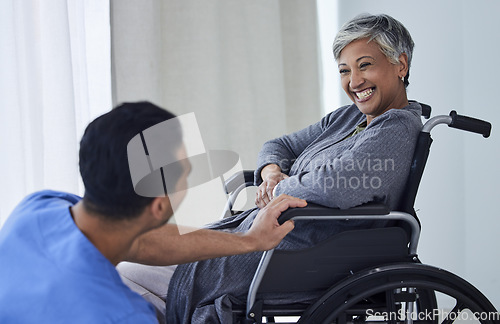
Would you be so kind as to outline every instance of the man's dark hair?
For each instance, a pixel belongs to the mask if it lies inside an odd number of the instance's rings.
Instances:
[[[171,113],[149,102],[137,102],[135,103],[124,103],[96,119],[88,125],[80,142],[79,161],[80,171],[85,188],[83,203],[86,209],[109,219],[117,219],[132,218],[140,214],[144,209],[154,198],[140,196],[135,193],[130,172],[127,154],[127,146],[130,140],[144,130],[159,123],[177,117]],[[165,152],[174,156],[176,152]]]

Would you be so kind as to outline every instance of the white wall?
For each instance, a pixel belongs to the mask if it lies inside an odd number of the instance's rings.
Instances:
[[[338,5],[337,1],[327,0],[316,0],[317,4],[318,20],[318,24],[319,28],[318,33],[319,47],[318,51],[320,56],[321,64],[320,79],[321,77],[321,91],[323,111],[325,115],[334,110],[340,106],[343,92],[341,85],[339,76],[337,72],[337,64],[333,58],[332,51],[332,43],[334,38],[342,23],[337,15],[338,9]]]
[[[466,272],[468,277],[494,302],[495,306],[500,307],[500,281],[498,275],[500,267],[500,260],[497,249],[500,245],[498,230],[500,211],[496,208],[496,203],[499,198],[498,184],[500,183],[500,174],[498,166],[500,141],[500,104],[496,98],[498,91],[496,84],[500,73],[500,65],[494,65],[499,56],[500,46],[498,42],[500,29],[498,22],[500,10],[500,1],[463,1],[463,47],[464,63],[463,77],[464,93],[463,98],[464,110],[467,114],[481,116],[489,120],[493,125],[491,138],[484,140],[477,136],[466,136],[464,144],[464,162],[465,200],[464,204],[466,217],[465,221],[466,231],[465,242]]]
[[[500,157],[498,150],[500,139],[496,126],[500,124],[500,112],[496,89],[500,68],[497,63],[500,46],[497,41],[500,28],[497,23],[500,10],[500,2],[491,0],[468,1],[464,0],[427,0],[402,2],[398,0],[369,1],[365,0],[337,1],[330,0],[338,5],[338,17],[332,17],[341,24],[361,13],[386,13],[401,21],[409,30],[416,44],[410,78],[409,97],[431,105],[433,109],[432,115],[448,114],[450,110],[490,121],[493,125],[492,135],[487,140],[476,134],[462,132],[443,126],[433,132],[434,143],[416,203],[417,212],[423,225],[419,249],[419,254],[423,263],[442,267],[465,278],[480,290],[496,305],[500,305],[500,281],[497,276],[500,263],[496,249],[500,244],[498,211],[496,207],[500,177],[496,164]],[[341,102],[347,104],[350,100],[342,93]]]

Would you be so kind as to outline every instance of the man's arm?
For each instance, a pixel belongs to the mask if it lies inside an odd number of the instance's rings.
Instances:
[[[125,261],[154,265],[167,265],[187,263],[212,258],[245,253],[268,250],[275,247],[294,227],[293,221],[288,221],[281,225],[278,224],[277,219],[282,212],[289,208],[306,206],[306,201],[285,195],[281,195],[273,200],[264,208],[259,211],[250,230],[244,233],[228,233],[219,231],[202,229],[179,236],[177,226],[168,224],[144,234],[136,239]]]

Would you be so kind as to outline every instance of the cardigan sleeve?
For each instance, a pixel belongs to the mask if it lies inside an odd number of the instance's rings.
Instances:
[[[266,142],[259,153],[257,160],[257,167],[254,174],[255,184],[260,185],[263,181],[260,175],[261,171],[266,165],[273,164],[277,164],[281,169],[283,173],[288,174],[292,165],[298,156],[328,128],[335,118],[335,111],[325,116],[318,122],[298,131]]]
[[[346,141],[352,141],[352,145],[346,145],[347,149],[339,155],[319,161],[314,161],[313,166],[291,177],[281,181],[275,188],[275,194],[278,195],[283,193],[304,199],[310,202],[330,207],[343,208],[350,208],[366,202],[377,200],[385,200],[392,208],[396,205],[407,178],[416,141],[421,126],[420,119],[414,116],[402,115],[397,112],[393,112],[377,117],[365,130]]]

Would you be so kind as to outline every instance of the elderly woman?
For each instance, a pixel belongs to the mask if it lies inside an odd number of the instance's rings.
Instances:
[[[324,118],[318,123],[293,134],[267,142],[260,153],[256,178],[260,185],[256,201],[258,207],[264,207],[275,194],[285,193],[331,207],[347,208],[379,198],[385,198],[391,207],[395,207],[405,180],[417,132],[420,128],[420,107],[417,103],[409,104],[406,93],[413,45],[411,37],[403,25],[387,15],[374,16],[360,16],[343,26],[334,41],[333,50],[340,74],[342,87],[354,104],[337,110]]]
[[[343,89],[353,102],[350,106],[342,107],[329,114],[317,123],[297,132],[265,143],[259,155],[255,178],[259,188],[256,199],[256,205],[261,208],[277,195],[284,193],[315,203],[331,207],[348,208],[370,201],[383,200],[393,208],[397,205],[407,177],[417,136],[422,125],[420,120],[421,108],[418,103],[409,103],[406,92],[413,47],[411,36],[401,23],[387,15],[363,15],[355,18],[342,27],[333,44],[334,55],[337,62]],[[215,259],[178,266],[171,280],[166,301],[166,311],[167,323],[232,323],[231,305],[245,300],[252,277],[262,253],[249,254]],[[370,227],[375,225],[367,222],[330,223],[301,221],[296,223],[296,228],[279,244],[278,249],[301,249],[312,245],[350,227]],[[240,231],[248,230],[256,214],[257,209],[253,209],[211,226],[215,230]],[[288,296],[276,296],[276,301],[282,303],[310,301],[311,296],[295,296],[292,301]]]

